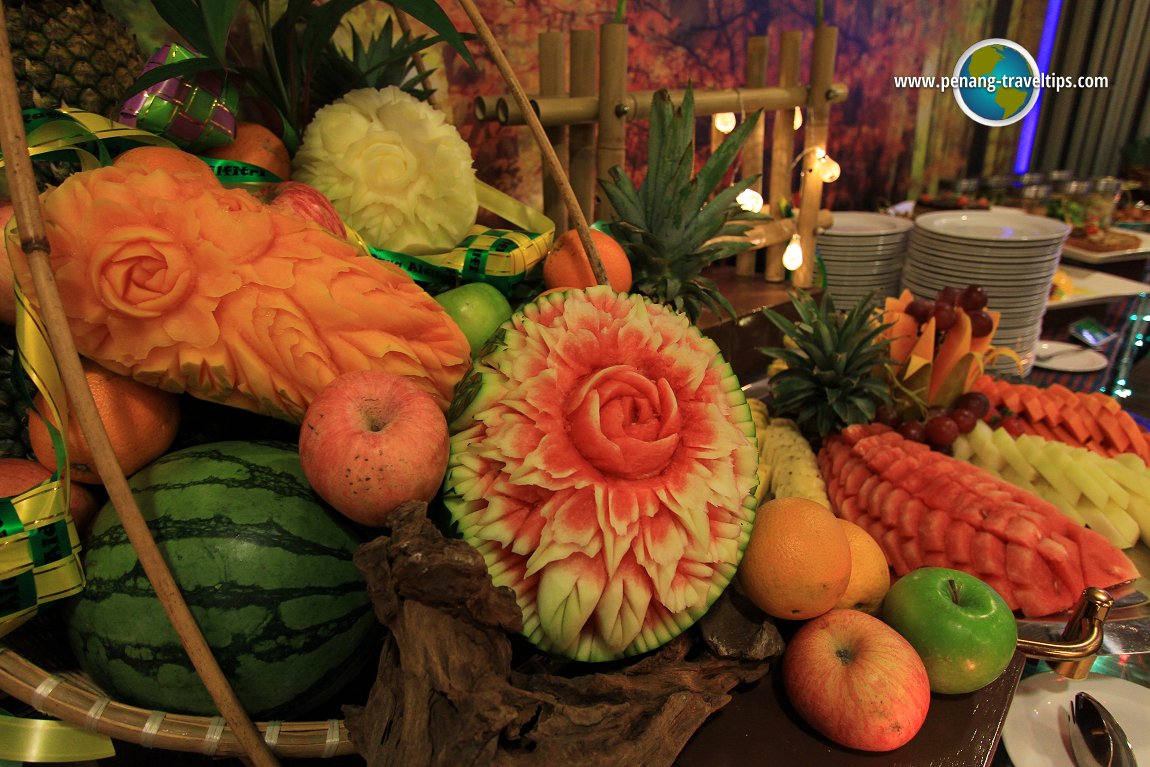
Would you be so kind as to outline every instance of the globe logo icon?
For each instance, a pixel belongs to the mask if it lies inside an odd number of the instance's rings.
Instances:
[[[960,108],[972,119],[982,124],[995,127],[1009,125],[1020,120],[1034,108],[1041,89],[1042,76],[1029,52],[1015,42],[1005,39],[995,38],[981,41],[969,47],[959,59],[954,71],[952,92]]]

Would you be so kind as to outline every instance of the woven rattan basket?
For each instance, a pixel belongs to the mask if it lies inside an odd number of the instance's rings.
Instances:
[[[0,646],[0,689],[44,713],[111,737],[146,747],[201,754],[214,757],[243,756],[244,752],[222,717],[198,717],[138,708],[115,702],[78,675],[70,673],[51,673],[32,662],[9,647]],[[325,721],[299,722],[263,722],[256,725],[274,754],[291,758],[324,758],[355,753],[342,720],[332,719]]]
[[[255,723],[254,731],[225,680],[213,680],[200,670],[221,711],[231,716],[202,717],[142,709],[114,701],[81,674],[71,670],[48,670],[56,664],[31,659],[40,655],[35,629],[30,637],[26,625],[0,643],[0,691],[49,716],[127,742],[147,747],[219,757],[240,757],[258,765],[275,765],[277,756],[297,758],[327,758],[356,753],[343,720]],[[599,283],[608,282],[596,252],[587,222],[541,124],[533,112],[527,118],[550,175],[559,182],[561,194],[573,218]],[[8,170],[21,164],[27,151],[14,85],[14,72],[4,24],[0,22],[0,62],[4,73],[0,89],[10,91],[0,102],[4,143],[10,148]],[[459,0],[523,111],[531,112],[529,100],[473,0]],[[45,237],[34,237],[42,227],[30,169],[19,173],[24,184],[13,184],[18,223],[23,209],[31,234],[23,244],[34,262],[28,247],[46,256]],[[50,281],[38,293],[43,301],[49,337],[71,340],[61,305],[48,316],[47,311],[59,298]],[[71,352],[57,356],[66,382],[69,374],[78,388],[83,386],[73,343],[60,345]],[[197,630],[190,615],[183,621],[172,620],[191,655]],[[168,573],[157,552],[148,553],[150,538],[145,529],[143,546],[132,540],[142,558],[157,562],[159,577]],[[173,584],[176,595],[165,598],[165,591],[156,587],[162,602],[181,601]],[[126,507],[134,507],[130,494],[117,507],[124,517]],[[215,661],[204,645],[209,669]],[[148,572],[154,586],[157,577]]]

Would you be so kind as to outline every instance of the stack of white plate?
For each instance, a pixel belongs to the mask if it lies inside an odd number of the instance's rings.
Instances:
[[[848,211],[833,213],[833,225],[818,236],[817,249],[826,271],[827,288],[839,308],[849,308],[865,295],[872,294],[874,304],[880,304],[885,296],[897,294],[910,232],[913,225],[910,220],[881,213]]]
[[[917,297],[933,300],[940,289],[947,286],[961,288],[972,284],[984,286],[989,298],[988,309],[1001,312],[1000,323],[993,340],[994,345],[1012,348],[1024,360],[1024,372],[1030,369],[1053,278],[1059,263],[1062,246],[1071,229],[1062,222],[1021,212],[992,211],[948,211],[926,214],[915,219],[901,282]],[[990,372],[1017,372],[1015,364],[1004,357],[991,364]]]

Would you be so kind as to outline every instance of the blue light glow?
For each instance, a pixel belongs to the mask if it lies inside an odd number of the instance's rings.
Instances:
[[[1040,91],[1033,108],[1022,120],[1018,146],[1014,167],[1015,174],[1021,174],[1029,171],[1037,125],[1041,109],[1042,92]],[[1063,0],[1049,0],[1046,11],[1038,53],[1035,62],[1041,75],[1047,73],[1054,45]]]

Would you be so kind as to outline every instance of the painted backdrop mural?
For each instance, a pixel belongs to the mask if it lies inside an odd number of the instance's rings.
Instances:
[[[872,209],[905,199],[941,180],[964,176],[972,166],[987,173],[1009,171],[1018,125],[977,134],[978,127],[962,114],[949,93],[894,88],[895,75],[948,74],[966,47],[995,33],[1034,48],[1039,38],[1042,0],[970,0],[960,3],[940,3],[935,0],[824,0],[825,21],[840,29],[835,81],[847,84],[850,97],[832,110],[828,150],[842,166],[842,179],[826,188],[826,204],[834,209]],[[741,85],[747,37],[765,34],[772,44],[767,82],[777,81],[777,41],[784,30],[799,30],[803,36],[803,76],[805,80],[817,3],[767,0],[630,0],[626,9],[630,89],[682,88],[690,81],[697,88],[729,88]],[[538,152],[526,128],[477,121],[472,110],[476,96],[504,94],[503,81],[480,43],[474,42],[477,65],[471,68],[452,51],[435,53],[427,63],[437,68],[435,81],[441,90],[439,104],[447,110],[472,148],[481,179],[532,204],[540,204],[542,186]],[[540,32],[596,28],[614,16],[615,0],[479,0],[479,5],[529,92],[538,88],[537,37]],[[164,32],[141,0],[107,0],[109,6],[136,25],[143,43]],[[389,6],[371,0],[348,15],[349,24],[365,37],[383,24]],[[640,175],[645,155],[645,126],[637,122],[628,129],[628,163],[632,172]],[[470,22],[456,3],[442,3],[460,29],[471,30]]]

